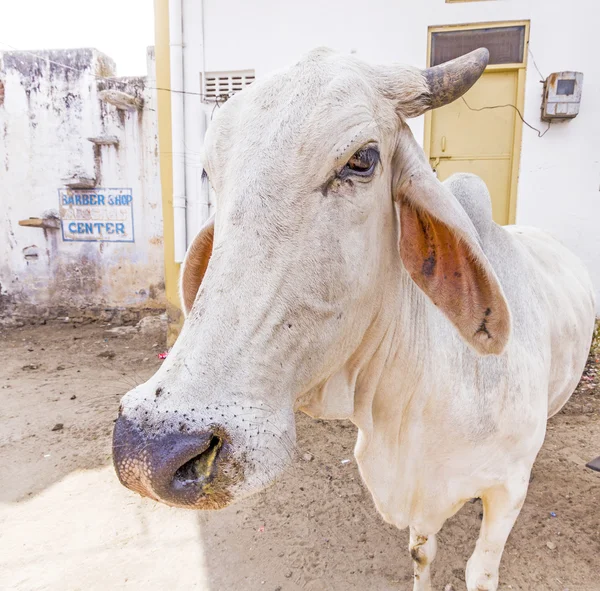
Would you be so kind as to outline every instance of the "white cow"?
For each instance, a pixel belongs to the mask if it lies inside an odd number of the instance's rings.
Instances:
[[[594,325],[594,299],[590,278],[579,260],[553,238],[536,229],[498,226],[492,220],[489,194],[481,179],[459,174],[440,184],[404,120],[459,98],[479,78],[488,61],[485,49],[424,71],[399,66],[379,67],[325,50],[316,50],[293,67],[254,84],[228,101],[218,112],[206,135],[204,166],[217,196],[216,217],[203,228],[187,254],[182,276],[182,298],[187,318],[176,345],[156,375],[124,396],[114,435],[114,462],[121,481],[134,491],[172,505],[202,509],[221,508],[266,486],[284,467],[295,438],[294,408],[316,417],[349,419],[359,428],[355,456],[363,479],[384,519],[400,528],[410,527],[410,551],[414,561],[414,590],[428,590],[438,530],[467,500],[480,496],[485,510],[480,535],[466,570],[467,590],[496,590],[503,547],[525,499],[531,468],[544,438],[547,418],[557,412],[572,394],[584,367]]]

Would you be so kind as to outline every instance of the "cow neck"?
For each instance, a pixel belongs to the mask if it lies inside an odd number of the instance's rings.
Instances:
[[[370,434],[378,420],[386,420],[395,416],[400,423],[417,395],[421,398],[416,404],[425,404],[428,376],[431,370],[432,337],[430,328],[432,305],[403,267],[398,291],[390,295],[384,303],[383,309],[366,340],[372,341],[372,353],[367,355],[356,380],[354,399],[354,412],[350,418],[365,436]]]

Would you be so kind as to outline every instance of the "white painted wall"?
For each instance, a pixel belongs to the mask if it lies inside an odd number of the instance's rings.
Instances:
[[[203,142],[203,137],[212,112],[212,107],[203,105],[198,95],[201,91],[201,75],[203,67],[202,4],[201,0],[183,0],[182,8],[183,12],[184,74],[184,83],[186,92],[193,93],[184,95],[184,104],[185,116],[187,123],[184,130],[185,148],[185,154],[181,156],[185,159],[185,170],[187,205],[187,244],[191,244],[199,228],[209,216],[209,196],[207,184],[202,182],[202,173],[203,169],[201,153]]]
[[[375,62],[398,61],[421,67],[426,67],[427,32],[428,26],[531,19],[530,47],[543,74],[564,70],[584,71],[583,96],[580,114],[575,120],[557,124],[542,138],[524,126],[517,209],[517,223],[537,226],[549,230],[583,258],[591,272],[597,291],[600,311],[600,107],[600,70],[595,48],[600,11],[596,0],[497,0],[448,4],[443,0],[370,0],[305,0],[293,3],[268,0],[228,0],[205,0],[205,66],[208,71],[255,69],[258,77],[288,64],[316,46],[325,45],[347,52],[354,51],[358,57]],[[187,47],[184,56],[187,83],[197,91],[202,54],[197,43],[200,27],[199,1],[184,0],[184,22]],[[525,119],[536,127],[544,129],[546,124],[540,121],[542,85],[530,59],[527,70]],[[423,137],[423,118],[410,121],[415,137],[421,142]],[[197,141],[188,161],[197,162],[199,147]],[[191,115],[185,123],[191,131],[199,128]]]
[[[114,70],[113,61],[94,49],[39,52],[45,60],[20,52],[0,54],[0,80],[4,88],[4,98],[0,102],[0,316],[66,315],[112,317],[115,309],[138,310],[164,307],[164,285],[161,195],[159,178],[153,49],[149,50],[149,78],[118,78],[109,86],[144,98],[144,110],[124,112],[100,100],[98,94],[107,84],[93,75],[110,76]],[[58,189],[64,186],[63,179],[75,174],[96,177],[98,187],[131,187],[133,196],[135,243],[89,242],[64,242],[60,231],[19,226],[19,221],[32,217],[44,217],[58,214]],[[95,155],[94,145],[86,138],[111,135],[118,139],[118,146],[101,146]]]

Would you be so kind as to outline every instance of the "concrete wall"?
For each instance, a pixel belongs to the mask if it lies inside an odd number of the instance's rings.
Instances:
[[[255,69],[258,77],[294,61],[302,54],[317,46],[325,45],[347,52],[354,51],[358,57],[375,62],[399,61],[422,67],[426,66],[428,26],[531,19],[530,47],[543,74],[564,70],[584,71],[583,96],[580,114],[574,121],[556,123],[543,138],[524,126],[517,209],[517,223],[537,226],[549,230],[583,258],[591,272],[597,290],[600,310],[600,107],[600,70],[594,44],[597,33],[597,0],[573,0],[567,3],[556,0],[499,0],[448,4],[443,0],[398,1],[376,0],[367,3],[356,0],[308,0],[298,3],[257,0],[204,1],[205,43],[202,47],[200,1],[184,0],[184,17],[186,88],[198,90],[203,50],[206,71]],[[539,76],[529,58],[526,77],[525,118],[534,126],[544,130],[547,125],[539,120],[542,89]],[[409,122],[418,141],[423,140],[423,117]],[[198,145],[186,158],[197,167]],[[190,117],[185,125],[198,129],[197,123]],[[188,199],[197,200],[198,196],[188,193]],[[188,235],[194,235],[188,224]]]
[[[35,52],[39,58],[25,52],[0,53],[0,196],[0,317],[73,316],[113,317],[119,311],[133,312],[134,317],[144,310],[164,308],[162,216],[157,140],[153,48],[148,53],[149,77],[102,79],[113,75],[115,67],[111,59],[92,49]],[[81,236],[89,241],[65,241],[59,218],[67,209],[59,207],[59,189],[66,186],[76,196],[83,187],[128,188],[132,197],[134,242],[97,241],[93,236]],[[122,110],[102,100],[100,93],[107,89],[122,91],[143,101],[143,107]],[[44,227],[21,226],[18,222],[30,218],[45,218]]]

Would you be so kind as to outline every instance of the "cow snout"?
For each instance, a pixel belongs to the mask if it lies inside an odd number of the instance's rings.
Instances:
[[[229,504],[231,495],[229,489],[232,483],[240,478],[230,460],[230,445],[227,434],[219,428],[197,433],[172,433],[151,437],[143,433],[138,426],[128,419],[122,416],[116,420],[113,437],[113,460],[119,480],[127,487],[143,495],[174,506],[203,509],[217,509]]]

